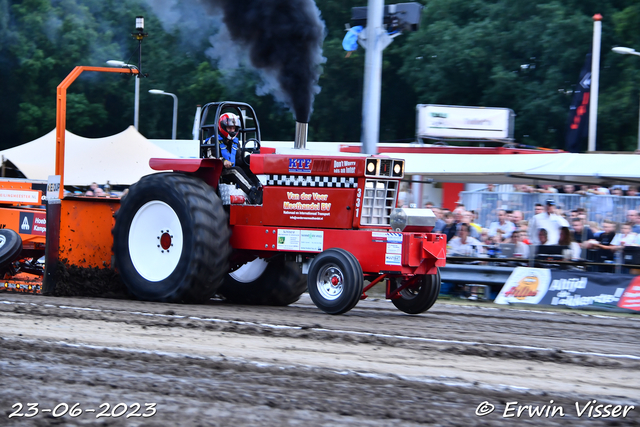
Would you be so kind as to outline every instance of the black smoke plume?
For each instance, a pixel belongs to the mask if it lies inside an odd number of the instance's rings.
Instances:
[[[322,55],[322,43],[325,35],[324,24],[314,0],[202,0],[202,2],[222,11],[224,23],[232,41],[247,51],[252,65],[262,72],[266,84],[273,80],[277,85],[269,91],[291,108],[297,121],[307,123],[310,118],[314,97],[319,91],[318,82],[321,71]],[[225,46],[216,46],[217,51]]]

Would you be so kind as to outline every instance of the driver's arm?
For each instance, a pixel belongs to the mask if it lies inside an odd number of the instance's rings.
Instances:
[[[230,168],[234,166],[234,163],[230,160],[229,159],[232,155],[227,147],[224,143],[220,143],[220,148],[221,160],[223,160],[223,164],[224,168]]]

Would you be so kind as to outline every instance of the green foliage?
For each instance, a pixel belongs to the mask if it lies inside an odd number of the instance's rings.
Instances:
[[[590,52],[594,13],[603,14],[603,27],[598,130],[598,150],[631,150],[637,148],[638,114],[640,95],[640,58],[612,53],[613,46],[640,47],[640,4],[631,0],[540,0],[536,2],[516,2],[508,0],[426,0],[420,31],[400,36],[384,51],[380,135],[382,141],[410,140],[415,133],[415,105],[421,103],[512,108],[516,114],[515,142],[562,149],[571,98],[586,54]],[[55,127],[56,87],[76,65],[102,66],[109,58],[137,64],[137,41],[131,37],[135,15],[144,15],[149,37],[142,43],[142,70],[149,75],[140,81],[140,131],[149,138],[168,138],[171,134],[172,98],[148,94],[150,88],[177,94],[179,101],[178,138],[190,138],[196,105],[226,99],[250,102],[258,112],[264,140],[293,140],[294,127],[292,113],[270,96],[258,96],[255,92],[261,81],[255,71],[243,66],[234,70],[221,70],[207,54],[211,36],[218,32],[219,22],[213,17],[204,25],[178,25],[161,15],[155,2],[143,0],[0,0],[0,149],[35,139]],[[316,0],[327,29],[322,53],[326,57],[311,118],[309,136],[316,141],[356,141],[360,140],[365,51],[361,47],[347,58],[341,44],[353,6],[366,6],[367,1]],[[120,132],[132,124],[134,109],[134,76],[86,72],[68,89],[67,126],[70,131],[89,137],[98,137]],[[188,19],[205,15],[207,11],[194,9]],[[176,1],[176,7],[195,8]]]

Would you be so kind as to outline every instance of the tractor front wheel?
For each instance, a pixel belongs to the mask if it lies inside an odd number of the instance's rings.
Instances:
[[[115,265],[128,289],[136,297],[143,300],[175,302],[205,302],[214,295],[221,284],[228,270],[228,257],[230,253],[229,237],[230,233],[222,204],[214,189],[199,179],[176,173],[159,173],[144,177],[130,188],[117,213],[115,226],[113,230]]]
[[[415,285],[406,288],[400,291],[400,298],[393,299],[392,302],[399,310],[409,314],[417,314],[425,312],[433,306],[439,294],[441,286],[440,272],[434,275],[422,275],[416,281]],[[396,289],[406,282],[404,280],[396,279],[391,279],[391,290]]]
[[[236,304],[257,305],[286,306],[298,300],[306,288],[306,282],[302,280],[302,274],[297,264],[293,262],[286,262],[282,256],[268,261],[258,258],[245,264],[236,270],[228,274],[218,293],[224,297],[228,302]]]
[[[327,250],[316,256],[311,264],[308,274],[308,292],[315,305],[328,314],[342,314],[353,308],[360,299],[363,291],[363,273],[358,261],[352,253],[342,249],[334,248]]]

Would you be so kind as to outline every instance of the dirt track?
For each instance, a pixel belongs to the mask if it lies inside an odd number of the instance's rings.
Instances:
[[[66,425],[225,426],[266,425],[334,426],[447,425],[640,425],[640,317],[630,316],[500,308],[494,305],[438,302],[428,313],[413,317],[400,312],[388,301],[365,300],[344,316],[323,315],[305,294],[298,303],[285,308],[233,306],[214,301],[204,306],[162,304],[112,299],[60,298],[0,293],[0,317],[3,329],[0,349],[1,425],[30,426]],[[589,417],[589,406],[580,418],[576,412],[595,399],[601,404],[627,405],[627,417],[601,418]],[[61,402],[84,410],[80,417],[43,415],[41,409],[53,409]],[[22,414],[28,413],[27,403],[38,403],[38,416],[8,418],[23,402]],[[124,416],[95,418],[110,403],[109,411],[126,409]],[[496,407],[492,414],[476,416],[477,407],[484,401]],[[144,403],[155,403],[156,413],[151,417],[134,416],[151,413]],[[516,418],[518,406],[531,405]],[[543,415],[529,415],[529,409],[541,411]],[[60,404],[55,415],[65,412]],[[140,411],[130,405],[140,403]]]

